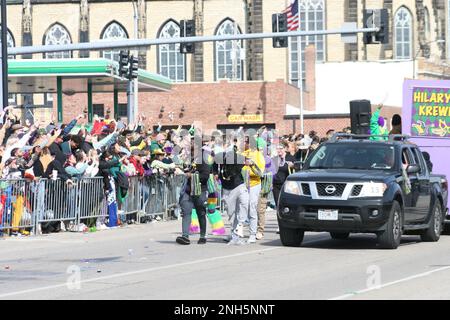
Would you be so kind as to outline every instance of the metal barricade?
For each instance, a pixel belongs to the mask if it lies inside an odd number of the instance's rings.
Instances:
[[[77,201],[78,193],[78,183],[71,185],[66,184],[63,180],[59,179],[55,180],[49,179],[42,179],[36,183],[38,203],[36,208],[37,216],[37,223],[42,223],[58,221],[64,221],[76,223],[77,219],[78,209]]]
[[[5,233],[18,232],[31,232],[37,235],[39,225],[60,221],[77,225],[89,219],[101,218],[105,219],[108,215],[104,184],[102,177],[71,179],[75,183],[70,185],[59,179],[42,179],[30,181],[24,179],[8,180],[0,180],[0,237]],[[171,211],[178,209],[179,196],[186,177],[182,175],[164,176],[157,175],[148,177],[130,177],[129,190],[124,202],[118,205],[124,215],[136,214],[138,224],[143,217],[153,217],[160,216],[167,220]]]
[[[42,179],[32,183],[35,201],[34,211],[36,227],[40,224],[59,221],[67,223],[80,224],[82,219],[97,218],[106,216],[106,200],[104,194],[103,179],[100,177],[89,178],[73,179],[74,185],[69,185],[61,179],[54,180],[50,179]]]
[[[143,183],[141,187],[142,193],[141,192],[142,198],[142,205],[141,209],[139,213],[139,220],[140,222],[142,217],[149,217],[164,216],[165,212],[165,207],[167,202],[166,198],[167,194],[166,189],[166,178],[158,175],[147,177],[144,178]]]
[[[123,204],[119,206],[119,210],[120,214],[127,216],[127,215],[138,214],[140,209],[141,195],[141,184],[142,178],[137,176],[129,177],[129,188],[125,199]]]
[[[35,216],[33,212],[35,205],[34,201],[36,200],[33,195],[31,186],[29,182],[23,179],[19,179],[15,180],[0,180],[0,236],[6,233],[10,234],[11,232],[15,233],[20,231],[23,232],[34,232],[35,224]]]
[[[168,219],[170,213],[174,211],[179,210],[179,200],[182,187],[186,180],[186,175],[172,175],[167,178],[166,187],[167,191],[166,214],[166,219]]]
[[[77,181],[77,206],[78,218],[77,223],[80,224],[82,219],[105,218],[107,215],[107,209],[106,211],[107,204],[104,189],[103,177],[95,177],[93,178],[83,178]]]

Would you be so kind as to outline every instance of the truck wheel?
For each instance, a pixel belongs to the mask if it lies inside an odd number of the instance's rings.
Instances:
[[[299,247],[301,244],[303,240],[304,236],[304,231],[300,229],[294,229],[284,228],[280,226],[280,239],[281,241],[284,246],[295,247]]]
[[[350,233],[348,232],[330,232],[331,237],[334,239],[341,240],[345,240],[349,238]]]
[[[399,246],[401,239],[403,226],[402,221],[402,210],[400,204],[396,201],[394,201],[390,212],[389,217],[387,224],[386,230],[379,234],[378,235],[378,242],[380,247],[384,249],[395,249]]]
[[[425,230],[421,234],[421,240],[425,242],[437,242],[440,238],[440,236],[442,231],[443,223],[443,217],[441,204],[438,200],[434,205],[431,218],[429,228]]]

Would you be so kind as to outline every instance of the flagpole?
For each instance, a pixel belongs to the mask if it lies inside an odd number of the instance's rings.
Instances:
[[[300,130],[301,134],[304,134],[304,114],[303,93],[303,71],[302,56],[301,43],[301,39],[300,35],[297,39],[298,62],[298,84],[300,100]],[[301,29],[300,12],[300,0],[297,0],[297,4],[298,24],[298,31],[302,30]]]

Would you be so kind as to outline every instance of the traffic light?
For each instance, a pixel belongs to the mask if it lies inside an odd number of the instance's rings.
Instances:
[[[128,78],[130,80],[135,79],[138,77],[139,61],[137,57],[131,56],[130,59],[129,63],[130,63]]]
[[[119,76],[121,77],[125,77],[128,75],[129,67],[129,52],[127,51],[120,51],[119,58]]]
[[[380,23],[379,24],[380,30],[376,35],[376,41],[380,42],[382,44],[388,44],[389,42],[389,14],[387,9],[381,9],[379,15],[380,19]]]
[[[272,17],[272,32],[276,33],[281,32],[287,32],[287,24],[288,26],[287,19],[287,14],[273,14]],[[273,40],[273,47],[276,48],[283,48],[288,47],[288,37],[274,37]]]
[[[377,28],[381,29],[377,32],[373,32],[365,33],[363,37],[364,44],[389,44],[389,15],[387,9],[370,9],[368,10],[364,10],[363,15],[363,28]]]
[[[194,37],[196,36],[195,27],[195,21],[193,20],[181,20],[180,25],[180,37]],[[190,53],[194,53],[195,51],[195,44],[193,43],[181,43],[180,46],[180,52],[184,54]]]

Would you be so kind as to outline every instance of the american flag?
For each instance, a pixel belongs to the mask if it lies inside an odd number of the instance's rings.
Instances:
[[[299,15],[298,4],[298,0],[296,0],[282,12],[287,14],[288,24],[288,31],[297,31],[299,27]]]

